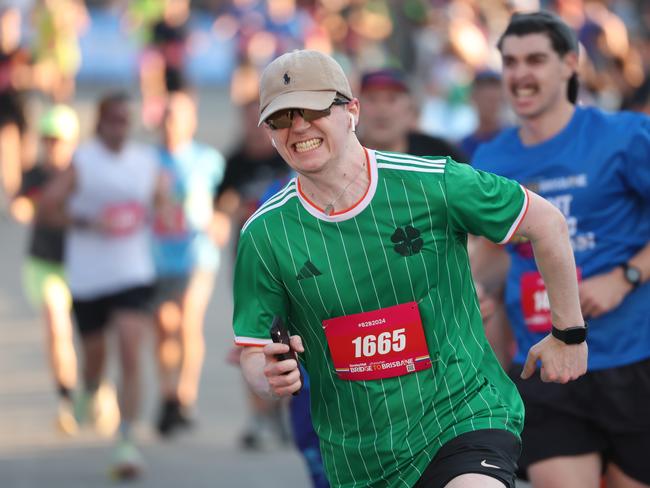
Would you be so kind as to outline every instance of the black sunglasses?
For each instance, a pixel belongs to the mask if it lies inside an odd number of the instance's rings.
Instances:
[[[345,105],[351,102],[350,100],[336,97],[328,108],[322,110],[318,110],[298,108],[291,108],[278,111],[270,115],[264,122],[273,130],[290,128],[295,114],[298,113],[305,121],[310,122],[330,115],[332,106],[337,105]]]

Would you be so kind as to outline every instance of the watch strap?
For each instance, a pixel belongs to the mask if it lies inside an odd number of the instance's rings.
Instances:
[[[635,288],[641,284],[641,270],[637,267],[626,262],[621,265],[622,266],[625,279]]]
[[[570,345],[579,344],[585,341],[587,337],[587,331],[588,327],[586,321],[584,326],[571,327],[564,329],[559,329],[554,326],[552,328],[552,335],[557,339],[565,343]]]

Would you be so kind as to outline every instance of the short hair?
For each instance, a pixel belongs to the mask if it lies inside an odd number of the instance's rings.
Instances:
[[[502,80],[500,73],[497,72],[490,69],[485,69],[477,72],[476,73],[473,80],[471,85],[472,89],[476,89],[477,87],[495,85],[500,85]]]
[[[99,131],[99,127],[102,121],[105,117],[108,110],[112,105],[120,103],[129,103],[131,99],[130,95],[124,91],[117,91],[104,94],[99,100],[97,104],[97,110],[96,131]]]
[[[539,11],[530,13],[516,13],[512,15],[510,22],[504,32],[499,39],[497,46],[501,52],[505,37],[513,35],[520,36],[537,33],[547,34],[553,49],[561,58],[570,52],[578,52],[579,48],[577,37],[574,31],[557,15],[547,11]],[[572,104],[576,103],[579,85],[577,73],[574,73],[569,80],[567,92],[567,98]]]
[[[111,105],[119,103],[129,103],[131,99],[130,95],[124,91],[117,91],[108,93],[102,96],[99,101],[97,107],[98,118],[101,119],[105,114],[105,113]]]

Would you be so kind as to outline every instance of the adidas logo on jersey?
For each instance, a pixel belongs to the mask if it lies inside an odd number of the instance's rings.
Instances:
[[[322,274],[311,261],[307,260],[299,272],[296,276],[296,280],[301,280],[309,278],[313,278]]]

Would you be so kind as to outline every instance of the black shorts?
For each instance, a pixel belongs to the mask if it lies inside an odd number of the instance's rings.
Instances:
[[[190,282],[191,275],[180,275],[176,276],[171,276],[159,277],[154,284],[153,288],[151,304],[154,311],[165,302],[174,301],[174,302],[181,301],[186,292]]]
[[[620,367],[590,372],[578,379],[565,385],[542,382],[538,373],[528,380],[520,380],[521,365],[514,365],[510,372],[510,377],[517,386],[524,401],[526,412],[522,440],[523,446],[520,464],[523,471],[533,463],[553,457],[600,453],[605,464],[611,461],[629,476],[643,483],[650,484],[650,464],[647,459],[650,448],[650,359]]]
[[[107,295],[100,296],[89,300],[85,300],[73,299],[73,311],[75,318],[77,327],[81,335],[85,335],[103,331],[108,324],[114,312],[119,311],[132,311],[149,312],[153,287],[148,285],[131,288]]]
[[[496,429],[485,429],[462,434],[443,445],[413,488],[442,488],[453,479],[459,475],[473,473],[486,475],[499,480],[508,488],[515,488],[515,475],[521,444],[518,438],[508,431]]]

